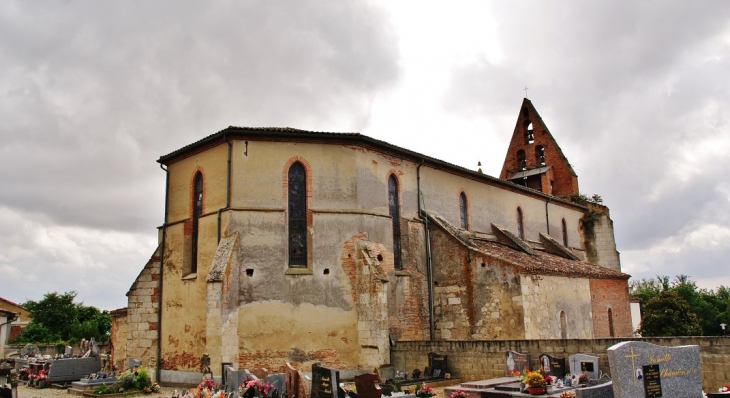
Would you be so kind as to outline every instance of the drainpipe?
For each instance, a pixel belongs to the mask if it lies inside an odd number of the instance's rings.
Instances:
[[[433,275],[430,242],[430,234],[428,224],[428,218],[423,209],[422,208],[421,202],[423,198],[420,186],[420,168],[425,164],[423,159],[417,168],[417,185],[418,207],[418,216],[424,221],[425,229],[426,258],[428,297],[429,313],[429,337],[430,341],[433,341],[435,336],[434,323],[434,311],[433,288]]]
[[[161,352],[162,330],[162,303],[163,281],[163,265],[165,252],[166,230],[168,218],[168,206],[169,184],[169,173],[162,163],[159,167],[166,173],[165,196],[164,215],[164,219],[162,227],[162,235],[160,247],[160,261],[158,283],[158,311],[157,336],[156,365],[155,380],[158,384],[160,381],[161,367]]]
[[[546,218],[547,232],[548,236],[550,234],[549,217],[549,213],[548,206],[551,201],[551,197],[550,199],[549,197],[545,205]]]
[[[226,136],[224,132],[224,141],[228,144],[227,167],[226,197],[226,202],[225,206],[218,209],[217,212],[217,243],[219,243],[221,238],[221,211],[226,210],[230,207],[230,199],[231,177],[231,168],[232,146],[232,142],[226,140]]]

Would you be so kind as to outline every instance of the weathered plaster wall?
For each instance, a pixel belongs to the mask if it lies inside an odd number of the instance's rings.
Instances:
[[[592,309],[594,328],[594,338],[622,337],[632,337],[633,333],[632,318],[630,306],[630,300],[627,280],[601,279],[590,280],[590,286],[592,301]],[[609,322],[608,313],[609,308],[611,311],[612,321]],[[611,322],[613,326],[613,336],[609,326]]]
[[[455,238],[438,227],[430,227],[432,241],[434,272],[434,306],[437,339],[447,340],[498,339],[509,339],[524,338],[524,326],[521,295],[520,280],[513,267],[506,265],[500,261],[466,249]]]
[[[593,324],[591,312],[591,298],[589,280],[585,279],[537,275],[522,275],[520,279],[525,317],[525,339],[561,339],[561,310],[565,315],[566,337],[570,339],[575,338],[593,338]]]
[[[590,262],[600,265],[604,267],[617,270],[621,270],[619,253],[616,249],[613,226],[613,222],[610,218],[608,208],[600,205],[588,204],[591,211],[591,218],[592,222],[584,223],[583,227],[586,242],[585,243],[587,257]]]

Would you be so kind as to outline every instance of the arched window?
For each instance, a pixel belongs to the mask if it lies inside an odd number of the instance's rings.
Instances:
[[[533,123],[526,119],[523,125],[525,141],[525,144],[530,144],[534,143],[534,140]]]
[[[307,266],[307,225],[306,221],[307,211],[306,178],[306,171],[301,163],[296,162],[290,167],[288,175],[288,218],[289,266]]]
[[[567,323],[566,316],[564,311],[560,311],[559,317],[560,323],[560,333],[561,339],[567,339]]]
[[[565,220],[563,217],[562,222],[562,234],[563,242],[564,246],[568,247],[568,242],[567,225]]]
[[[543,166],[546,164],[545,159],[544,148],[541,144],[535,148],[536,165],[537,164]]]
[[[195,175],[194,179],[193,204],[192,232],[191,241],[191,265],[190,269],[193,274],[197,272],[198,237],[199,225],[199,219],[203,211],[203,178],[202,173],[198,171]]]
[[[614,326],[613,317],[611,308],[609,308],[607,312],[609,329],[609,333],[610,337],[615,337]]]
[[[460,210],[460,214],[461,228],[465,230],[469,229],[468,228],[468,217],[467,200],[465,195],[462,191],[459,198]]]
[[[523,150],[518,150],[517,155],[517,157],[518,169],[523,170],[527,169],[526,168],[526,160],[525,151]]]
[[[522,210],[518,206],[517,211],[517,224],[518,236],[519,238],[524,240],[525,239],[524,226],[523,214]]]
[[[388,194],[389,214],[392,219],[393,247],[394,259],[394,266],[397,270],[402,268],[401,260],[400,241],[400,225],[399,206],[398,183],[394,175],[391,175],[388,180]]]

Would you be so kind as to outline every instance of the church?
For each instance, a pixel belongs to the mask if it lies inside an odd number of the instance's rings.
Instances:
[[[608,207],[579,195],[577,175],[530,100],[524,98],[499,179],[357,133],[310,132],[291,128],[229,127],[157,159],[166,174],[164,223],[159,229],[159,245],[128,291],[128,307],[113,311],[113,359],[118,366],[135,357],[153,368],[159,382],[198,383],[200,358],[209,354],[215,375],[226,362],[239,369],[261,367],[277,369],[287,361],[303,369],[316,362],[341,369],[368,369],[390,363],[390,346],[401,341],[464,340],[582,339],[632,336],[627,274],[622,273]]]

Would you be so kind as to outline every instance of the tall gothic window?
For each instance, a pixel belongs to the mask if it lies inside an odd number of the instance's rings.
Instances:
[[[523,214],[522,210],[518,206],[517,211],[517,220],[518,236],[519,238],[524,240],[525,239],[524,226]]]
[[[306,173],[302,164],[297,162],[290,167],[288,175],[288,216],[289,266],[299,267],[307,265],[307,225],[306,221],[307,209],[306,184]]]
[[[527,169],[525,151],[523,150],[518,150],[517,155],[517,157],[518,169],[523,170]]]
[[[562,222],[562,234],[563,242],[564,246],[568,247],[568,242],[567,227],[565,219],[563,217]]]
[[[193,214],[192,225],[191,250],[191,273],[197,273],[198,241],[199,219],[202,214],[203,208],[203,178],[202,173],[197,172],[194,178]]]
[[[560,325],[560,331],[561,339],[567,339],[567,323],[566,316],[564,311],[560,311],[559,317]]]
[[[399,199],[398,192],[398,184],[394,175],[390,175],[388,182],[388,194],[389,214],[392,219],[393,245],[394,261],[394,266],[397,270],[402,268],[401,260],[400,233]]]
[[[460,195],[459,201],[460,207],[460,214],[461,228],[465,230],[469,229],[468,228],[468,217],[467,200],[465,194],[462,192]]]

